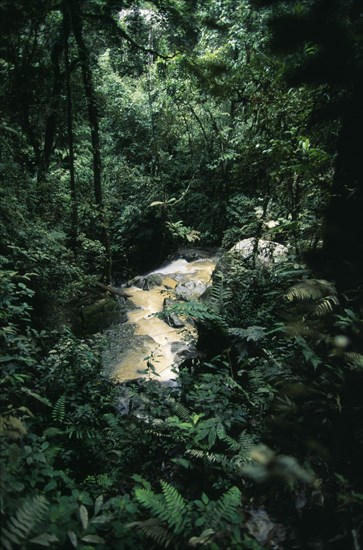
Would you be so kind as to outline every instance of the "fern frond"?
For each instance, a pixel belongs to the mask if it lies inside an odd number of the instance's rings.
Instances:
[[[220,434],[219,437],[222,440],[227,444],[229,449],[233,452],[238,452],[240,448],[240,446],[239,442],[235,440],[227,434],[225,432],[224,434]]]
[[[228,329],[228,333],[231,335],[241,339],[242,340],[257,342],[264,339],[266,335],[266,331],[265,327],[257,326],[250,326],[245,329],[238,327]]]
[[[243,431],[240,435],[238,439],[241,448],[248,453],[250,453],[251,449],[255,446],[255,442],[252,436],[245,431]]]
[[[52,415],[52,419],[57,422],[62,423],[64,423],[63,422],[65,418],[65,394],[64,394],[59,398],[58,399],[53,408]]]
[[[173,541],[173,535],[166,529],[162,526],[159,519],[155,518],[151,518],[144,521],[139,521],[133,522],[127,525],[127,528],[133,528],[135,527],[141,530],[142,533],[156,542],[160,546],[167,548],[170,546]]]
[[[59,436],[59,435],[63,435],[64,433],[61,429],[50,426],[44,430],[43,435],[47,438],[51,439],[51,438]]]
[[[251,450],[254,447],[255,443],[252,437],[244,431],[242,432],[237,440],[234,439],[227,434],[223,435],[219,437],[228,445],[230,451],[237,453],[231,460],[232,464],[238,467],[238,466],[251,460],[249,458]]]
[[[171,439],[175,441],[177,439],[183,439],[179,436],[174,434],[173,435],[155,430],[146,430],[145,434],[146,433],[155,436],[153,437],[168,439],[170,440]]]
[[[312,314],[317,317],[322,317],[332,312],[334,307],[334,306],[339,304],[339,299],[335,296],[330,296],[323,298],[315,308]]]
[[[146,508],[154,515],[159,518],[163,520],[167,518],[167,514],[164,505],[162,496],[155,494],[152,490],[141,488],[135,488],[135,496],[137,501]]]
[[[184,525],[185,515],[187,512],[187,505],[183,498],[180,494],[175,487],[162,480],[161,483],[162,490],[165,501],[166,507],[169,514],[167,519],[169,526],[173,527],[176,534],[181,532]]]
[[[293,286],[289,289],[285,295],[285,297],[288,301],[292,301],[297,300],[297,301],[310,300],[317,300],[327,296],[336,296],[336,290],[334,286],[331,282],[321,279],[306,279]]]
[[[174,409],[178,417],[183,420],[187,422],[188,421],[190,421],[191,412],[183,405],[180,403],[176,402],[174,406]]]
[[[223,306],[232,298],[232,291],[225,284],[224,278],[222,273],[219,273],[213,280],[213,284],[210,291],[210,295],[208,301],[210,305],[214,309],[220,312],[223,310]]]
[[[346,352],[344,355],[346,358],[349,365],[353,367],[363,368],[363,355],[355,352]]]
[[[182,316],[190,317],[195,320],[205,324],[211,324],[224,329],[228,327],[223,317],[202,303],[195,301],[190,301],[188,302],[180,302],[164,308],[163,311],[155,314],[156,317],[163,319],[171,314],[184,315]]]
[[[241,492],[237,487],[233,486],[217,501],[216,506],[214,513],[214,520],[215,524],[219,523],[222,519],[228,523],[233,523],[236,518],[241,501]]]
[[[212,453],[200,450],[194,449],[189,449],[185,453],[192,457],[199,460],[203,460],[207,465],[213,464],[214,465],[219,465],[226,469],[229,465],[230,467],[230,462],[229,458],[225,455],[220,453]]]
[[[241,515],[239,510],[241,505],[241,492],[237,487],[233,486],[226,493],[221,496],[219,500],[211,504],[207,511],[205,519],[206,524],[212,527],[217,532],[223,523],[232,524],[240,523],[241,519]]]
[[[7,550],[11,550],[14,544],[23,548],[26,542],[30,542],[31,537],[36,529],[45,519],[47,515],[49,503],[43,496],[36,496],[31,499],[24,502],[21,506],[8,521],[6,527],[2,529],[3,543]]]

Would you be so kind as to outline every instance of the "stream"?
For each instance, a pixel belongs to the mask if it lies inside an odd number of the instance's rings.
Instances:
[[[163,311],[165,300],[170,305],[170,300],[197,299],[212,282],[211,277],[217,261],[216,256],[206,259],[200,259],[189,262],[184,259],[178,259],[144,276],[133,279],[127,289],[127,322],[115,326],[108,331],[103,363],[109,377],[118,383],[139,378],[152,378],[161,381],[168,381],[178,377],[174,369],[186,359],[193,356],[197,340],[197,332],[192,320],[178,318],[169,324],[153,314]],[[154,368],[148,370],[148,361]]]

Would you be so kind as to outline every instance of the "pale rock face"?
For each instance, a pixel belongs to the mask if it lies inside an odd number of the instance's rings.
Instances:
[[[275,242],[259,239],[258,243],[257,264],[264,265],[268,265],[272,263],[278,263],[287,259],[288,253],[288,249],[283,245]],[[240,241],[233,246],[230,250],[231,253],[238,253],[243,258],[247,260],[252,260],[256,241],[255,238],[248,238]]]
[[[187,301],[195,300],[199,298],[205,291],[209,285],[203,281],[198,280],[194,281],[188,281],[178,284],[175,289],[177,297],[183,299]]]

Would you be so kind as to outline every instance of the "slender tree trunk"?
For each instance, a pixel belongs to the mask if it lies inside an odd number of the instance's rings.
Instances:
[[[71,89],[70,73],[69,50],[70,20],[69,11],[66,2],[63,3],[63,28],[64,50],[65,81],[66,87],[67,115],[68,152],[68,162],[70,181],[71,213],[71,245],[75,254],[77,254],[78,220],[78,210],[77,193],[75,177],[74,146],[73,121],[73,107]]]
[[[92,148],[94,188],[95,200],[99,216],[99,220],[100,240],[105,248],[106,256],[105,269],[102,277],[106,282],[110,282],[111,270],[110,245],[103,200],[102,187],[102,170],[100,146],[98,112],[94,90],[88,50],[84,40],[82,24],[81,18],[72,0],[68,5],[71,11],[74,36],[77,44],[81,66],[84,89],[87,102],[89,123],[90,127]]]
[[[53,47],[51,55],[51,58],[53,70],[53,81],[51,101],[51,112],[47,119],[45,132],[44,143],[41,166],[37,178],[43,180],[48,169],[53,148],[58,119],[58,115],[60,95],[62,87],[62,75],[60,67],[60,58],[63,46],[60,42],[56,42]]]

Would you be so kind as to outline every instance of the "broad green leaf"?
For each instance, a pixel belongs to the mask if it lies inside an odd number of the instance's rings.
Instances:
[[[102,538],[97,535],[87,535],[83,537],[81,539],[83,542],[100,544],[105,543],[105,539]]]
[[[85,506],[83,505],[82,504],[79,508],[79,512],[80,518],[82,525],[83,529],[87,529],[88,525],[88,512]]]
[[[77,548],[78,544],[77,540],[77,536],[73,531],[69,530],[67,533],[70,540],[73,546],[73,547]]]
[[[103,505],[103,501],[104,501],[103,495],[99,495],[96,499],[94,507],[94,515],[97,515],[98,513],[101,509]]]

